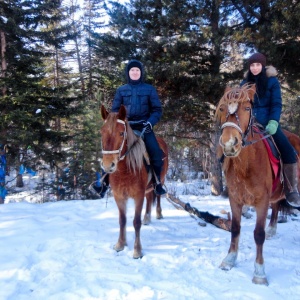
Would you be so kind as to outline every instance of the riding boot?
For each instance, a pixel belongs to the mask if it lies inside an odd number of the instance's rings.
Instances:
[[[166,190],[163,187],[161,183],[160,177],[161,171],[162,168],[157,166],[153,166],[153,170],[155,174],[156,184],[156,188],[155,186],[154,192],[158,195],[162,195],[166,194]]]
[[[292,163],[294,164],[283,164],[283,168],[285,177],[285,191],[286,199],[289,204],[294,207],[300,207],[300,198],[298,190],[298,167],[297,163]]]

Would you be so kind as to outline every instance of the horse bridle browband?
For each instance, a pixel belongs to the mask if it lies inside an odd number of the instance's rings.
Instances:
[[[123,160],[125,157],[127,153],[127,152],[123,155],[121,157],[121,153],[123,149],[126,139],[127,134],[126,125],[125,121],[121,120],[122,119],[117,119],[117,123],[123,124],[124,125],[124,129],[123,140],[121,145],[119,149],[117,150],[102,150],[102,154],[119,154],[119,156],[118,160]]]

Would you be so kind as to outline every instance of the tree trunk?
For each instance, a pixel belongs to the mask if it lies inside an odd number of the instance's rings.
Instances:
[[[1,54],[1,71],[0,78],[5,78],[6,76],[7,64],[5,55],[6,49],[6,42],[5,33],[2,31],[0,31],[0,36]],[[6,92],[6,87],[3,87],[2,90],[2,96],[5,96]]]
[[[23,177],[22,174],[18,174],[16,180],[16,187],[24,187]]]
[[[208,212],[199,211],[199,210],[194,207],[191,207],[189,203],[185,203],[183,202],[178,198],[168,193],[167,198],[167,199],[170,203],[179,205],[181,208],[185,210],[191,214],[195,215],[200,218],[206,222],[210,223],[217,227],[227,231],[231,231],[231,216],[229,212],[227,212],[227,219],[217,216],[213,215]],[[174,206],[178,208],[179,207],[174,205]]]
[[[217,151],[216,153],[217,146],[218,140],[219,142],[219,137],[218,130],[215,130],[215,132],[211,134],[211,141],[210,150],[211,156],[210,154],[211,160],[211,194],[217,196],[222,194],[223,190],[222,171],[221,164],[219,161],[219,157],[217,157]]]

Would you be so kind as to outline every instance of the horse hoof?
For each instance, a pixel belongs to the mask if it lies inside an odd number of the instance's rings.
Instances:
[[[142,222],[143,225],[149,225],[150,223],[150,219],[148,218],[144,218]]]
[[[156,217],[156,219],[163,219],[163,215],[161,214],[157,214]]]
[[[231,252],[229,253],[228,253],[226,257],[223,260],[220,266],[218,267],[221,268],[223,270],[228,271],[232,269],[236,261],[237,257],[237,252]]]
[[[264,285],[268,286],[269,285],[268,280],[264,277],[256,277],[254,276],[252,280],[253,283],[255,284]]]
[[[233,266],[226,263],[222,262],[220,266],[218,267],[221,269],[225,271],[227,271],[231,270]]]
[[[142,253],[138,253],[134,252],[133,257],[135,259],[142,259],[143,256]]]
[[[125,246],[124,245],[120,245],[118,242],[116,245],[114,245],[113,249],[118,252],[122,251],[123,249],[124,251]]]

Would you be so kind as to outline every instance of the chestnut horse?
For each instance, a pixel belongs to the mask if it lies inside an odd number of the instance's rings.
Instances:
[[[147,200],[146,206],[146,210],[143,222],[145,224],[149,224],[151,217],[151,208],[152,204],[157,203],[156,212],[156,216],[159,220],[162,216],[160,202],[160,196],[155,196],[152,180],[152,172],[147,171],[150,169],[144,161],[149,161],[143,140],[133,132],[126,117],[126,110],[125,106],[121,106],[118,113],[108,113],[102,104],[101,109],[101,116],[105,121],[101,129],[102,147],[103,158],[102,161],[102,167],[105,172],[109,174],[109,180],[117,206],[119,210],[119,222],[120,228],[118,241],[114,248],[117,251],[122,251],[127,244],[126,237],[126,206],[128,198],[133,198],[135,203],[135,213],[133,223],[135,231],[135,238],[133,258],[142,258],[142,248],[140,239],[141,217],[145,195]],[[168,148],[165,142],[161,138],[157,137],[158,142],[165,156],[161,176],[161,181],[163,185],[168,167]]]
[[[221,129],[221,134],[217,151],[218,155],[225,157],[222,166],[226,179],[228,190],[229,200],[232,212],[231,241],[227,256],[225,257],[220,266],[221,269],[230,270],[234,265],[237,258],[241,224],[242,206],[246,205],[255,207],[256,211],[256,223],[254,231],[254,238],[256,245],[256,255],[254,273],[252,283],[269,285],[268,283],[264,269],[263,247],[266,235],[265,228],[268,209],[270,204],[273,205],[277,202],[285,198],[284,192],[283,181],[279,180],[277,186],[273,189],[273,175],[271,166],[266,148],[263,142],[261,134],[255,129],[257,125],[252,114],[252,104],[254,96],[256,92],[255,85],[245,85],[245,86],[234,88],[227,88],[216,109],[216,120]]]

